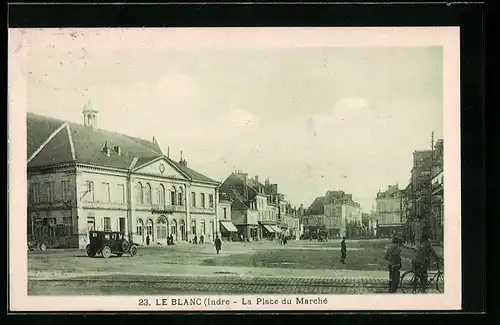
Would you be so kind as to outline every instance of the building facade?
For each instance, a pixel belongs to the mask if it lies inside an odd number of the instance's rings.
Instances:
[[[204,235],[207,241],[213,240],[220,230],[218,223],[218,189],[219,183],[189,168],[185,159],[175,161],[164,155],[155,139],[149,141],[99,129],[97,125],[97,111],[86,105],[84,112],[84,125],[73,123],[29,113],[27,117],[28,153],[28,234],[36,236],[52,247],[85,247],[88,243],[88,231],[93,230],[121,231],[128,234],[129,239],[140,245],[165,244],[168,236],[172,235],[175,241],[187,241],[196,236]]]
[[[360,204],[354,201],[351,194],[348,194],[343,191],[327,191],[325,196],[316,198],[307,210],[304,218],[308,221],[304,222],[305,232],[310,234],[315,231],[318,232],[323,228],[329,238],[338,238],[343,237],[354,238],[360,236],[362,227],[361,208]],[[315,222],[314,227],[309,221],[310,217],[323,223],[320,225]]]
[[[436,143],[434,153],[434,158],[432,170],[432,178],[431,182],[432,192],[432,199],[431,204],[432,206],[431,231],[435,239],[442,242],[444,238],[444,179],[443,156],[443,140],[439,139]]]
[[[404,203],[404,191],[400,190],[398,184],[393,185],[389,185],[385,191],[379,191],[376,196],[376,209],[372,218],[374,219],[377,229],[376,228],[377,237],[389,237],[397,234],[402,236],[404,226],[406,219],[403,203]]]
[[[231,210],[232,216],[232,221],[238,230],[238,236],[250,241],[266,239],[272,240],[282,234],[295,234],[298,232],[299,224],[298,218],[289,212],[288,203],[282,194],[278,192],[278,185],[270,183],[269,179],[265,180],[264,184],[260,182],[258,176],[250,178],[247,173],[237,171],[230,174],[220,186],[220,191],[232,200]],[[297,219],[297,221],[289,219],[287,216]]]

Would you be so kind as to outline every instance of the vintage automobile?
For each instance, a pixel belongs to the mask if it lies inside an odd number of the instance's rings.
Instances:
[[[29,234],[27,242],[28,244],[28,250],[31,251],[37,250],[44,251],[45,251],[47,247],[45,243],[41,240],[38,239],[34,236]]]
[[[87,255],[90,257],[94,257],[98,254],[100,254],[105,258],[109,258],[112,254],[116,254],[120,258],[124,253],[128,254],[132,257],[137,254],[137,245],[127,240],[125,234],[120,232],[104,231],[90,231],[89,234],[90,242],[86,248]]]

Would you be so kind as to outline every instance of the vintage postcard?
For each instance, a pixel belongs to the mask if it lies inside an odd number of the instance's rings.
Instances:
[[[457,310],[461,308],[461,251],[459,89],[459,28],[247,28],[9,29],[8,125],[10,306],[12,311],[135,311],[404,310]]]

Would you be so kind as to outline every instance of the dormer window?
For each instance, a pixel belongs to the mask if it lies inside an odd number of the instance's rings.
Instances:
[[[110,149],[107,144],[107,142],[106,142],[103,148],[103,153],[107,155],[109,158],[110,154]]]

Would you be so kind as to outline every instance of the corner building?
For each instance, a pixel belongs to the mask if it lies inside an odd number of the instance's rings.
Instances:
[[[94,230],[124,231],[136,244],[164,245],[171,234],[176,242],[187,241],[196,235],[203,235],[206,241],[213,241],[220,230],[218,224],[218,189],[219,183],[189,168],[185,159],[175,161],[164,155],[155,139],[149,141],[96,128],[97,112],[87,106],[84,111],[84,125],[59,120],[30,113],[27,114],[28,225],[28,234],[44,241],[50,247],[75,247],[84,248],[88,243],[88,231]]]

